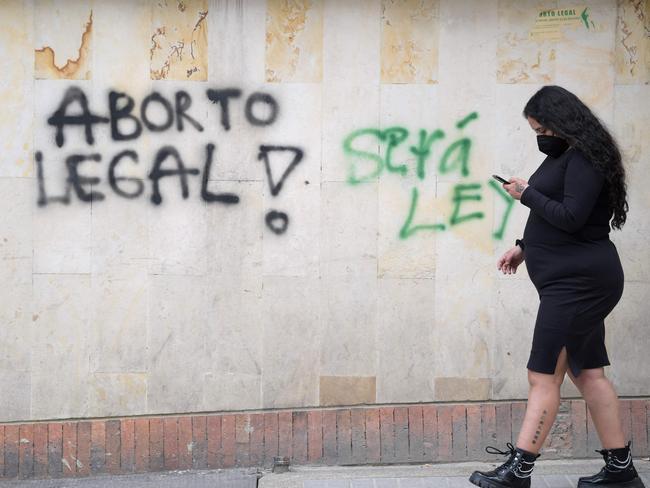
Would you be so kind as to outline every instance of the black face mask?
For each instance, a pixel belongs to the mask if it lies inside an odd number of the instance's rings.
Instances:
[[[563,139],[559,137],[555,136],[542,135],[538,135],[537,138],[538,147],[541,152],[550,156],[556,158],[563,154],[570,145]]]

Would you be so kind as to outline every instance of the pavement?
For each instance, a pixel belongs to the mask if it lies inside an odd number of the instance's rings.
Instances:
[[[490,470],[497,464],[492,463],[464,462],[466,463],[343,467],[338,466],[316,467],[297,466],[284,473],[275,473],[253,469],[208,470],[202,471],[179,471],[133,475],[107,476],[78,479],[0,481],[0,488],[256,488],[469,488],[473,486],[468,481],[469,475],[475,470]],[[602,460],[561,460],[537,461],[532,479],[532,488],[575,488],[580,476],[594,474],[603,466]],[[647,488],[650,488],[650,459],[635,459],[635,465]]]
[[[474,470],[489,470],[495,467],[495,463],[466,462],[466,463],[387,466],[339,467],[296,467],[283,474],[265,474],[259,481],[258,488],[469,488],[474,486],[467,479]],[[579,477],[596,473],[603,467],[603,460],[581,460],[537,461],[532,479],[532,488],[575,488]],[[650,460],[635,460],[635,465],[647,488],[650,488]]]
[[[69,478],[30,480],[0,481],[0,488],[256,488],[260,474],[256,469],[229,469],[225,470],[175,471],[160,473],[152,473],[128,475],[102,476],[83,478]]]

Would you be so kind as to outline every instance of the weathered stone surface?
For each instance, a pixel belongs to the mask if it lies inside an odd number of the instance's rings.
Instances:
[[[623,299],[605,323],[612,366],[607,371],[622,395],[643,396],[650,392],[643,338],[648,306],[650,271],[648,170],[650,112],[648,76],[648,1],[595,0],[580,9],[532,0],[482,0],[239,1],[233,0],[67,2],[0,1],[0,94],[4,108],[0,116],[0,384],[16,401],[1,400],[0,421],[318,406],[321,402],[386,403],[525,399],[528,390],[526,366],[539,299],[523,265],[515,276],[502,276],[495,262],[522,235],[529,209],[508,199],[490,175],[530,177],[543,159],[522,110],[529,97],[544,84],[559,84],[577,93],[614,132],[626,164],[630,211],[623,232],[612,232],[627,277]],[[338,386],[339,378],[363,378],[361,388]],[[562,394],[574,397],[579,393],[567,382]]]
[[[353,405],[358,404],[373,404],[376,400],[376,377],[336,376],[321,376],[320,381],[319,392],[320,398],[319,402],[321,406]]]
[[[446,399],[446,401],[459,401],[476,400],[474,401],[486,400],[490,398],[492,382],[490,378],[446,378],[436,378],[434,382],[434,386],[436,397]]]

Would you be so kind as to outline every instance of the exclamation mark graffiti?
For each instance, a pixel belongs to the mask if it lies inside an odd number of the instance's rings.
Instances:
[[[300,148],[292,146],[282,146],[260,145],[260,150],[258,156],[258,160],[263,160],[265,165],[267,177],[271,194],[274,197],[278,195],[282,189],[284,181],[293,170],[303,159],[304,153]],[[289,223],[289,217],[285,212],[272,209],[266,212],[265,221],[270,230],[279,235],[285,232]],[[279,152],[283,153],[288,152],[292,155],[292,160],[285,168],[278,181],[273,176],[273,172],[271,166],[271,158],[270,156],[272,152]]]

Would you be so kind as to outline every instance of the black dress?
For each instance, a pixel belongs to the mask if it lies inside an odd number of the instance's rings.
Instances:
[[[536,321],[528,369],[540,373],[553,374],[561,351],[566,346],[570,370],[576,376],[584,369],[603,367],[610,364],[606,350],[604,320],[618,302],[623,292],[624,276],[617,250],[609,238],[611,211],[608,205],[605,179],[578,149],[570,148],[557,158],[547,157],[530,178],[520,202],[531,209],[523,236],[525,259],[528,273],[539,294],[540,304]]]

